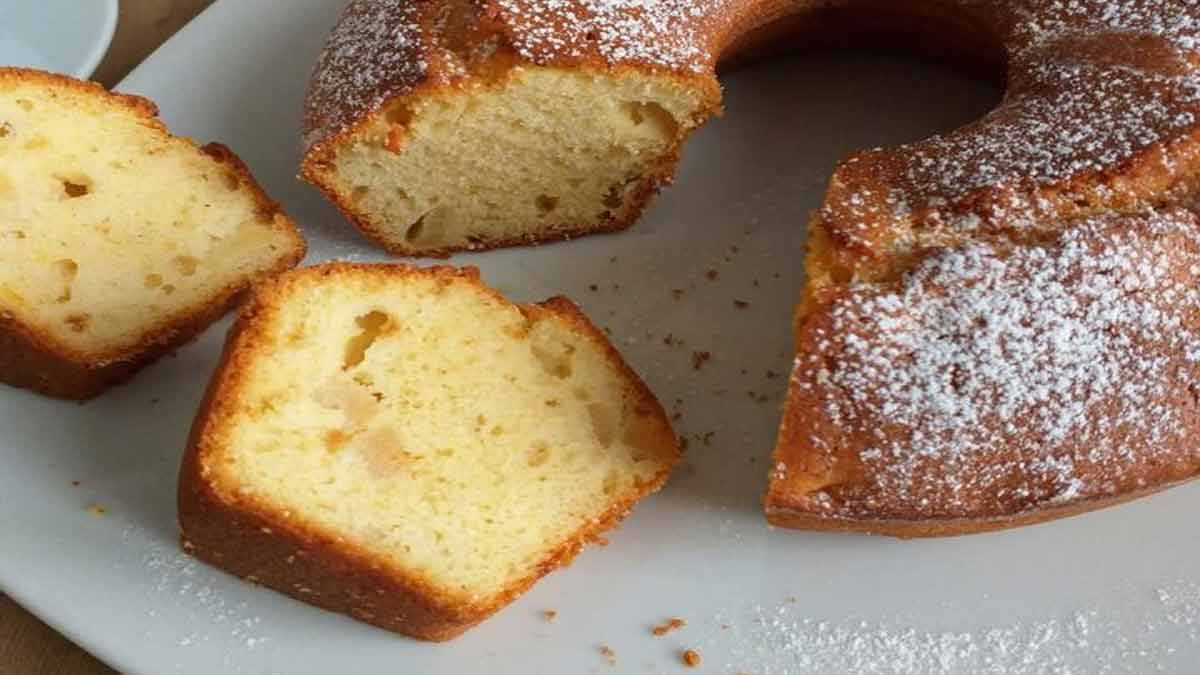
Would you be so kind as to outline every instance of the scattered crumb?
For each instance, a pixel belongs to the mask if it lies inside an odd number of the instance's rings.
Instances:
[[[749,307],[750,303],[746,301],[740,300],[735,299],[733,302],[734,306],[738,309],[745,309]]]
[[[779,376],[777,375],[779,374],[772,370],[767,370],[766,373],[766,378],[770,380],[770,379],[774,379]]]
[[[615,263],[618,261],[618,257],[616,256],[612,256],[609,260],[610,263]]]
[[[91,504],[87,509],[88,513],[94,516],[103,516],[107,514],[107,509],[101,505],[97,504]]]
[[[711,441],[715,435],[715,431],[709,431],[704,433],[701,437],[702,442],[706,446],[711,446]]]
[[[675,340],[673,334],[668,333],[663,339],[663,343],[668,346],[674,346]]]
[[[557,618],[558,612],[554,610],[546,610],[542,613],[545,621],[549,622],[553,622]]]
[[[677,411],[673,413],[671,417],[672,421],[677,421],[681,420],[683,415],[681,411]]]
[[[719,276],[719,272],[715,269],[709,269],[705,275],[708,280],[713,281],[717,280]]]
[[[150,399],[149,403],[152,405],[158,404],[161,400],[159,397],[154,397]]]
[[[71,485],[75,487],[79,487],[81,485],[81,481],[77,480],[71,480]]]
[[[601,645],[599,649],[600,653],[610,665],[616,665],[616,653],[609,645]]]
[[[681,657],[682,662],[687,666],[691,668],[695,668],[701,666],[701,658],[698,652],[692,649],[688,649],[682,652]]]
[[[589,286],[589,290],[595,292],[599,290],[599,286],[596,284],[592,284],[590,285]]]
[[[656,637],[662,637],[673,631],[686,626],[686,621],[677,617],[673,617],[667,621],[653,627],[652,634]]]
[[[682,436],[679,437],[679,443],[681,451],[686,451],[689,446],[689,438]]]
[[[675,300],[680,300],[684,297],[684,293],[685,293],[684,289],[672,289],[672,295]]]
[[[706,363],[712,359],[711,353],[706,351],[694,351],[692,354],[692,365],[694,370],[700,370]]]

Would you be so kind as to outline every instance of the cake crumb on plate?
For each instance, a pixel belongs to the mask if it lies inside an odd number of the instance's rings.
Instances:
[[[662,637],[673,631],[686,626],[686,621],[678,617],[674,617],[664,622],[654,626],[651,632],[656,637]]]

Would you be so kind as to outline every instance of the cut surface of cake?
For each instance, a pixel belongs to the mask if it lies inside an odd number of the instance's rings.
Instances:
[[[185,547],[204,560],[303,600],[423,639],[447,640],[487,617],[546,573],[570,560],[585,543],[622,518],[638,500],[660,486],[679,457],[678,443],[660,405],[605,339],[567,299],[554,299],[539,305],[514,305],[482,284],[474,270],[333,264],[291,272],[258,287],[235,326],[195,427],[180,478],[180,516]]]
[[[226,310],[236,295],[253,280],[293,266],[304,255],[304,243],[295,226],[263,192],[240,160],[222,145],[203,146],[171,135],[158,119],[155,106],[145,99],[108,92],[96,85],[30,70],[0,68],[0,381],[67,398],[85,398],[128,376],[139,366],[193,336]]]

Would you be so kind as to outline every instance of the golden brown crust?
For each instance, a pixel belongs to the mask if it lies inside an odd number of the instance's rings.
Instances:
[[[450,640],[504,607],[546,574],[569,563],[589,543],[620,522],[639,499],[661,487],[678,458],[678,445],[662,407],[609,343],[571,301],[561,298],[519,308],[530,318],[551,314],[566,320],[590,340],[603,347],[614,365],[627,377],[638,409],[655,419],[661,428],[660,446],[673,450],[662,471],[647,483],[638,486],[544,557],[533,573],[513,583],[495,598],[471,604],[443,594],[423,578],[340,538],[336,533],[290,518],[249,495],[232,492],[206,463],[220,451],[220,434],[237,402],[240,384],[263,339],[261,331],[274,308],[285,299],[290,285],[317,277],[335,277],[346,274],[374,274],[384,281],[410,275],[432,275],[447,283],[466,281],[492,297],[503,299],[497,292],[483,285],[475,268],[436,267],[421,269],[404,266],[331,263],[287,273],[257,286],[230,333],[221,359],[192,428],[179,478],[178,505],[183,546],[188,552],[238,576],[331,611],[344,613],[374,625],[425,640]]]
[[[1013,515],[982,518],[934,519],[911,520],[880,518],[842,518],[813,513],[808,510],[772,505],[768,495],[765,511],[768,522],[774,526],[802,530],[872,534],[906,539],[963,536],[1038,524],[1079,515],[1128,502],[1158,493],[1190,481],[1179,481],[1175,483],[1140,490],[1122,495],[1091,499],[1058,506],[1040,508]]]
[[[61,398],[79,400],[90,398],[127,379],[143,367],[191,340],[233,306],[253,279],[245,279],[218,291],[198,306],[189,308],[148,328],[132,343],[107,353],[81,353],[57,341],[48,333],[22,321],[17,316],[0,312],[0,382]],[[0,68],[0,87],[6,82],[34,83],[49,87],[61,87],[101,98],[138,116],[147,127],[179,143],[203,153],[225,167],[249,193],[264,221],[271,223],[272,228],[291,239],[289,250],[264,276],[277,274],[298,264],[306,253],[306,244],[296,225],[266,193],[240,158],[226,146],[215,142],[201,147],[191,139],[172,136],[158,117],[157,105],[145,98],[107,91],[98,84],[35,70],[15,68]]]
[[[153,101],[140,96],[109,91],[99,84],[94,82],[76,79],[65,75],[27,68],[4,66],[0,66],[0,86],[9,83],[34,83],[42,86],[63,88],[90,96],[97,96],[134,112],[145,119],[148,126],[164,133],[170,133],[158,118],[159,109]]]

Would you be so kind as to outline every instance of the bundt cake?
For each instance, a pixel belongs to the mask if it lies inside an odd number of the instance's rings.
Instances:
[[[1042,411],[1061,404],[1077,412],[1074,435],[1112,442],[1101,462],[1129,480],[1083,465],[1056,484],[1030,468],[994,480],[962,475],[990,462],[1049,463],[1076,452],[1037,425],[1013,432],[992,417],[974,422],[983,444],[997,452],[945,460],[958,442],[923,413],[897,418],[892,405],[872,410],[843,390],[852,380],[899,388],[893,399],[930,393],[913,379],[880,380],[862,355],[897,352],[890,333],[905,328],[907,355],[941,348],[940,321],[916,289],[944,281],[951,306],[981,293],[1004,293],[991,268],[1032,269],[1042,256],[1067,264],[1077,247],[1105,247],[1105,237],[1187,219],[1170,208],[1193,205],[1200,168],[1200,7],[1190,0],[699,0],[429,0],[356,0],[344,12],[315,68],[307,101],[302,175],[326,193],[358,226],[396,254],[423,255],[547,240],[626,227],[671,174],[687,134],[720,109],[716,68],[789,46],[904,46],[1001,77],[1007,88],[1002,104],[979,121],[923,141],[856,153],[837,165],[826,198],[809,225],[808,279],[796,315],[798,356],[766,501],[767,516],[778,525],[864,530],[907,535],[961,533],[1052,517],[1143,492],[1192,475],[1181,448],[1144,435],[1139,451],[1110,429],[1101,399],[1068,386],[1045,389]],[[849,329],[841,317],[874,296],[914,305],[890,308],[907,322],[842,337],[869,343],[856,352],[813,332]],[[962,352],[950,381],[976,382],[985,369],[1025,358],[1003,337],[990,353]],[[937,475],[951,489],[903,491],[883,466],[903,467],[920,459],[913,482]],[[1084,286],[1060,280],[1074,295],[1038,309],[1068,323],[1086,299]],[[958,336],[968,345],[999,329],[990,319]],[[987,269],[960,269],[958,280],[937,275],[946,260],[966,267],[968,259]],[[844,436],[885,420],[888,424],[870,430],[886,448]],[[1157,403],[1186,418],[1188,399],[1163,396]],[[814,355],[845,371],[835,378],[810,364]],[[1121,246],[1156,251],[1150,240]],[[1056,369],[1060,357],[1053,351],[1043,362]],[[925,404],[965,405],[957,398]]]
[[[474,270],[342,264],[315,266],[286,274],[258,286],[237,321],[193,429],[179,479],[179,512],[185,549],[214,565],[297,598],[402,633],[429,640],[448,640],[489,616],[550,571],[569,562],[587,542],[622,519],[637,501],[660,486],[679,457],[678,443],[659,403],[604,338],[568,299],[557,298],[539,305],[514,305],[483,285]]]
[[[73,400],[91,397],[197,333],[226,311],[235,296],[253,280],[295,265],[304,254],[305,245],[295,226],[263,192],[237,157],[221,145],[198,147],[189,140],[171,136],[158,119],[155,106],[145,99],[110,93],[93,84],[31,70],[0,68],[0,381]]]

